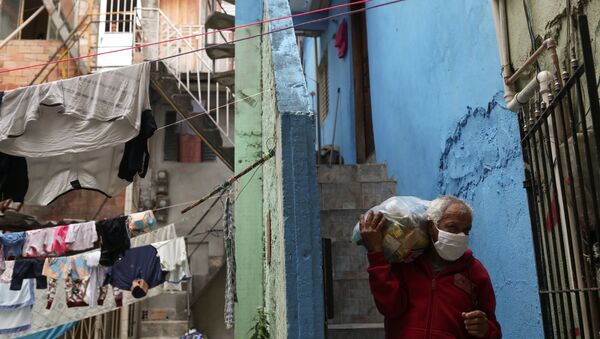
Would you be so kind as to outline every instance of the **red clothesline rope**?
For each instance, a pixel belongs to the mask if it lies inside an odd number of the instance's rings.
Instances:
[[[181,37],[159,41],[142,44],[137,44],[132,46],[110,51],[89,54],[77,57],[64,59],[37,64],[23,66],[11,69],[0,70],[0,74],[2,74],[22,70],[56,64],[64,62],[76,61],[87,58],[114,53],[130,50],[138,48],[143,48],[170,42],[187,39],[230,31],[241,28],[244,28],[287,19],[313,14],[340,8],[363,4],[373,1],[374,0],[360,0],[345,4],[337,5],[324,8],[301,13],[294,14],[286,16],[244,24],[228,28]]]

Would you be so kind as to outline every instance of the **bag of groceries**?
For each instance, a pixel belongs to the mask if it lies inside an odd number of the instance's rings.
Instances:
[[[383,227],[384,238],[383,243],[384,252],[386,259],[389,263],[410,262],[423,253],[429,244],[429,237],[427,227],[427,216],[426,212],[430,202],[425,200],[410,196],[396,196],[388,199],[382,203],[370,209],[365,215],[372,211],[375,215],[380,212],[383,214],[386,221]],[[359,222],[357,223],[353,231],[352,238],[352,242],[358,245],[364,245],[361,238]]]

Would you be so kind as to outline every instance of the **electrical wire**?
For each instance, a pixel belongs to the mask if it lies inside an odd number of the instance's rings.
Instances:
[[[42,67],[46,65],[55,64],[65,62],[75,61],[92,57],[131,50],[134,49],[138,49],[175,41],[190,39],[213,34],[229,31],[233,31],[237,29],[250,27],[278,21],[314,14],[334,9],[347,7],[374,1],[375,0],[361,0],[353,2],[332,6],[320,9],[290,15],[271,19],[258,21],[246,24],[239,25],[229,28],[195,34],[159,41],[142,44],[135,44],[135,45],[114,50],[89,54],[81,56],[53,61],[14,68],[0,71],[0,74],[37,67]],[[325,17],[317,20],[321,21],[329,19],[329,17]],[[380,5],[369,7],[370,8],[380,7],[385,4],[380,4]],[[404,0],[397,0],[386,4],[398,2]],[[203,50],[207,48],[202,48],[194,51]],[[265,32],[265,34],[269,34],[269,32]],[[164,58],[157,60],[163,60]],[[313,22],[313,20],[308,22]]]
[[[528,0],[523,0],[524,11],[530,39],[532,52],[537,50],[537,44],[535,40],[535,35],[533,29],[532,19],[530,9],[530,7],[528,3]],[[535,64],[537,72],[538,74],[541,70],[541,69],[538,61],[536,59]]]
[[[158,131],[178,124],[198,117],[203,115],[207,115],[211,113],[215,112],[232,104],[235,104],[246,100],[246,99],[261,95],[267,92],[271,92],[271,88],[265,90],[249,96],[246,96],[242,99],[237,100],[220,106],[207,111],[192,115],[192,116],[188,117],[160,127],[155,130]]]

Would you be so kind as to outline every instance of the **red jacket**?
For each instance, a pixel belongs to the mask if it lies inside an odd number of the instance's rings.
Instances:
[[[438,273],[433,273],[431,265],[426,255],[421,256],[411,263],[391,265],[385,261],[383,252],[369,253],[369,276],[371,289],[378,311],[384,315],[386,339],[457,338],[473,338],[466,332],[462,312],[480,310],[486,313],[488,320],[488,339],[501,338],[501,330],[495,316],[495,296],[488,273],[481,263],[473,257],[472,251],[467,250],[463,256]]]

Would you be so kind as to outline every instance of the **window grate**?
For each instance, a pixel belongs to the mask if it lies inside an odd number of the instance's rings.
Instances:
[[[547,106],[537,98],[530,105],[531,109],[523,109],[519,115],[525,174],[525,186],[527,191],[538,275],[538,283],[546,338],[559,338],[570,337],[595,338],[600,335],[600,298],[598,277],[600,277],[600,183],[600,152],[599,147],[600,106],[586,16],[579,16],[580,38],[584,64],[577,67],[578,60],[574,59],[572,75],[565,74],[563,87],[556,86]]]

